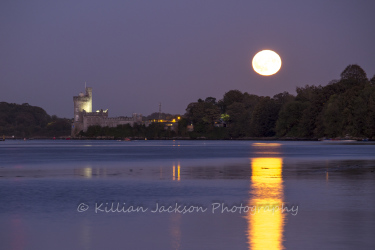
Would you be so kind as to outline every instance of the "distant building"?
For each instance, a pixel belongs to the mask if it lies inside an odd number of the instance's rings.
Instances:
[[[175,118],[169,119],[164,119],[166,120],[160,119],[151,119],[145,122],[145,126],[148,127],[150,124],[155,123],[163,124],[165,130],[169,130],[177,132],[178,128],[178,121],[179,121],[181,117],[177,115],[176,114]]]
[[[220,119],[221,120],[217,120],[219,121],[214,122],[214,126],[217,127],[227,127],[226,121],[225,123],[224,121]]]
[[[187,126],[187,131],[189,132],[193,132],[194,130],[194,125],[192,124],[188,125]]]
[[[134,113],[131,117],[114,117],[112,118],[108,117],[108,110],[97,110],[96,112],[92,112],[92,87],[86,87],[86,93],[81,93],[77,96],[73,96],[74,106],[74,120],[72,124],[71,135],[73,138],[81,131],[86,132],[89,126],[93,126],[97,125],[103,127],[116,127],[120,125],[130,124],[132,126],[135,124],[142,124],[142,115]]]

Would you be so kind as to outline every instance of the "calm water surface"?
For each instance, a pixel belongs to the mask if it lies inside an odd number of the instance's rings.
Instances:
[[[0,142],[0,249],[232,249],[375,249],[375,145],[368,143],[279,142],[235,141],[136,141],[128,142],[106,141],[10,141]]]

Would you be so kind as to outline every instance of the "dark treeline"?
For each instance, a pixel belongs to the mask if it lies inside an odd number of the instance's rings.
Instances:
[[[350,65],[342,72],[340,80],[334,80],[325,86],[313,86],[297,87],[295,96],[285,92],[270,97],[259,96],[236,90],[231,90],[224,94],[223,98],[218,101],[211,96],[191,103],[187,106],[185,115],[178,123],[178,131],[165,130],[162,124],[155,123],[147,127],[143,125],[137,125],[133,128],[129,126],[120,126],[116,128],[108,128],[92,127],[82,135],[90,137],[101,136],[124,137],[169,138],[173,137],[219,139],[264,137],[293,138],[320,138],[324,137],[333,138],[339,137],[364,138],[375,138],[375,76],[369,81],[363,69],[357,65]],[[194,131],[188,131],[187,125],[194,125]],[[159,113],[155,113],[150,118],[157,119]]]
[[[340,80],[334,80],[325,86],[314,86],[296,87],[297,96],[284,92],[270,97],[259,96],[236,90],[231,90],[224,94],[223,98],[218,101],[211,96],[191,103],[187,106],[185,115],[178,123],[178,131],[165,130],[162,124],[154,123],[147,127],[140,125],[132,127],[128,125],[115,128],[90,127],[86,133],[81,133],[82,136],[92,137],[101,136],[125,137],[169,138],[173,137],[219,139],[262,137],[320,138],[325,137],[331,138],[342,137],[375,138],[375,76],[370,81],[362,68],[357,65],[350,65],[342,72]],[[188,131],[187,125],[194,125],[194,131]],[[158,119],[158,113],[155,113],[148,118]]]
[[[209,97],[204,100],[200,99],[196,102],[189,104],[186,110],[185,119],[194,125],[194,137],[202,136],[213,137],[220,131],[220,138],[270,137],[318,138],[325,137],[333,138],[342,137],[375,138],[375,75],[370,81],[361,67],[357,65],[349,65],[341,74],[341,79],[332,81],[327,85],[296,87],[297,96],[285,92],[269,97],[265,97],[241,92],[237,90],[232,90],[226,93],[218,102],[215,98]],[[226,129],[214,127],[219,123],[226,124]]]
[[[148,126],[142,125],[124,125],[113,128],[94,126],[90,127],[86,133],[81,132],[80,136],[88,138],[98,137],[117,138],[132,137],[161,139],[178,137],[195,139],[197,138],[220,139],[264,137],[293,138],[337,138],[370,138],[375,139],[375,76],[369,80],[361,67],[357,65],[350,65],[342,72],[339,80],[334,80],[325,86],[313,86],[297,87],[295,96],[285,92],[270,97],[259,96],[236,90],[231,90],[224,94],[223,98],[217,101],[216,98],[210,97],[193,102],[187,106],[185,115],[179,120],[175,130],[162,123],[152,123]],[[69,136],[71,120],[50,116],[41,108],[24,104],[20,105],[0,102],[0,135],[22,137]],[[161,113],[160,119],[170,120],[178,116]],[[159,113],[154,113],[145,118],[147,120],[159,120]],[[193,125],[194,131],[189,131],[188,125]]]
[[[45,110],[39,107],[28,105],[30,104],[25,103],[21,105],[12,103],[0,102],[0,137],[2,138],[3,135],[8,137],[13,136],[17,138],[40,137],[53,137],[66,136],[70,134],[71,119],[59,118],[54,115],[51,116],[47,114]]]

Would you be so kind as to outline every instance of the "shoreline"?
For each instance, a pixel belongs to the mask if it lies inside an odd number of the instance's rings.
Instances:
[[[195,138],[193,139],[189,137],[182,137],[160,138],[156,138],[134,137],[118,138],[102,136],[103,137],[89,137],[79,138],[63,137],[55,138],[47,137],[19,138],[10,138],[0,139],[0,141],[5,141],[10,140],[14,141],[17,140],[22,140],[26,141],[31,140],[72,140],[76,141],[85,140],[98,140],[113,141],[117,141],[150,140],[154,140],[152,141],[158,140],[163,141],[172,140],[170,141],[179,140],[188,140],[195,141],[199,140],[218,141],[310,141],[343,142],[360,142],[375,141],[375,139],[363,138],[294,138],[286,137],[288,138],[270,137],[245,137],[241,138],[221,139],[215,139],[203,137]]]

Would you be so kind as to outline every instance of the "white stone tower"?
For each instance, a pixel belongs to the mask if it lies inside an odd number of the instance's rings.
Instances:
[[[78,96],[74,96],[73,98],[74,104],[74,121],[72,125],[72,132],[71,134],[73,137],[83,129],[83,113],[86,112],[84,113],[92,112],[92,87],[86,87],[85,90],[85,94],[81,92]]]

